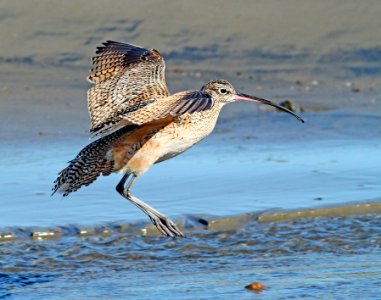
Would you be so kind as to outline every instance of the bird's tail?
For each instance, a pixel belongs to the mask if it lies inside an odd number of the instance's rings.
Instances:
[[[69,161],[69,166],[62,170],[55,181],[52,190],[52,195],[57,191],[66,196],[77,190],[82,186],[86,186],[92,183],[100,174],[105,175],[109,175],[113,170],[114,166],[114,162],[111,157],[106,157],[107,152],[112,146],[113,142],[126,133],[132,131],[139,127],[130,125],[122,128],[91,143],[81,150],[77,156],[73,160]]]

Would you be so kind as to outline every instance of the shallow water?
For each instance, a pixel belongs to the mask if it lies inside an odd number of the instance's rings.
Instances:
[[[195,230],[187,238],[175,240],[163,237],[131,235],[121,231],[110,236],[95,235],[86,237],[64,237],[58,240],[42,241],[20,240],[1,244],[1,271],[0,278],[1,294],[10,299],[76,299],[86,295],[86,299],[100,298],[115,299],[153,299],[225,299],[230,296],[236,296],[242,299],[253,299],[253,293],[245,290],[244,286],[253,281],[260,281],[268,287],[260,295],[261,299],[325,298],[344,299],[356,297],[363,298],[378,298],[381,270],[381,263],[379,259],[381,242],[380,215],[369,215],[360,217],[348,217],[305,219],[286,222],[259,224],[253,220],[235,231],[213,231]]]
[[[368,200],[380,198],[381,183],[379,179],[381,163],[379,133],[373,129],[380,122],[378,117],[333,111],[317,114],[305,114],[308,120],[306,125],[295,123],[285,115],[272,113],[252,118],[242,113],[239,118],[228,110],[213,135],[199,146],[177,158],[155,166],[141,178],[134,190],[135,194],[178,221],[183,228],[188,238],[175,240],[157,236],[143,214],[113,191],[120,175],[99,178],[94,184],[64,199],[56,196],[50,199],[50,189],[57,172],[88,142],[84,136],[53,139],[48,136],[40,136],[34,140],[7,141],[2,147],[3,154],[0,163],[8,171],[1,174],[2,189],[0,263],[0,283],[2,296],[12,299],[76,299],[85,294],[86,298],[133,299],[225,299],[231,295],[247,300],[257,296],[243,287],[253,281],[261,281],[268,287],[259,296],[264,299],[325,298],[345,299],[353,296],[373,298],[378,296],[381,272],[380,253],[380,204],[367,205]],[[357,205],[339,207],[355,200]],[[334,208],[315,210],[328,204]]]
[[[381,179],[381,85],[378,79],[381,73],[379,37],[381,4],[377,1],[336,3],[329,1],[246,1],[232,2],[204,1],[172,2],[121,1],[105,2],[94,0],[91,4],[52,1],[28,4],[9,0],[0,2],[0,36],[3,44],[0,59],[0,167],[0,299],[225,299],[235,297],[239,299],[374,299],[379,298],[381,272],[380,251]],[[159,236],[143,214],[114,191],[121,174],[99,178],[95,183],[63,199],[58,194],[50,198],[50,190],[57,173],[87,144],[88,115],[85,100],[89,84],[85,81],[95,47],[107,39],[128,42],[159,50],[166,58],[170,91],[199,88],[212,78],[224,78],[232,82],[237,90],[279,102],[288,99],[304,109],[305,124],[300,124],[292,117],[252,105],[235,104],[224,109],[214,134],[188,152],[174,159],[155,166],[137,182],[134,191],[136,195],[178,222],[187,237],[175,240]],[[258,295],[243,287],[254,281],[261,282],[268,287]]]
[[[156,165],[139,180],[134,188],[134,193],[158,209],[173,217],[198,213],[222,216],[275,208],[292,209],[344,203],[351,201],[371,200],[380,197],[381,183],[379,179],[381,165],[379,132],[375,130],[381,118],[349,114],[340,115],[334,112],[317,115],[306,115],[309,123],[301,124],[285,115],[271,113],[258,119],[242,116],[238,119],[228,114],[217,127],[216,133],[186,153],[172,160]],[[48,136],[31,141],[10,141],[2,145],[3,155],[0,159],[0,163],[8,171],[1,173],[2,194],[0,227],[15,226],[43,226],[71,224],[93,224],[111,221],[133,221],[145,218],[143,214],[116,193],[115,186],[122,176],[116,175],[98,178],[96,182],[65,198],[58,195],[50,198],[50,190],[57,173],[66,165],[89,140],[85,137],[64,138],[55,140]],[[331,129],[339,124],[343,131]],[[335,132],[335,136],[327,136],[328,132]]]

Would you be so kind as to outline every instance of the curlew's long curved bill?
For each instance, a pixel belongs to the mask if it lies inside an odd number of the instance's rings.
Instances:
[[[277,108],[278,109],[288,113],[292,115],[303,123],[305,122],[302,118],[290,110],[282,106],[276,104],[268,100],[254,96],[247,95],[242,93],[238,93],[233,96],[234,100],[252,101],[261,103],[269,105]]]

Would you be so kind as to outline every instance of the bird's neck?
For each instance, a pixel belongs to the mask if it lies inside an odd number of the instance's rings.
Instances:
[[[220,103],[218,102],[209,110],[204,111],[199,114],[198,118],[200,121],[199,127],[203,127],[199,130],[203,131],[205,136],[209,135],[213,130],[217,122],[217,120],[221,111],[221,110],[225,103]]]

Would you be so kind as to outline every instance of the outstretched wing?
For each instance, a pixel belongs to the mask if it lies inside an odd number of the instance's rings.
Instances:
[[[91,132],[96,132],[119,122],[122,115],[126,116],[130,113],[142,108],[158,99],[165,97],[169,95],[165,80],[165,63],[163,58],[158,51],[154,49],[150,50],[133,45],[110,41],[108,41],[98,48],[96,55],[92,60],[93,65],[88,80],[96,85],[88,90],[88,105],[91,121]]]
[[[132,124],[141,125],[157,120],[162,119],[170,120],[176,117],[188,114],[210,110],[214,105],[214,99],[209,95],[199,91],[187,91],[185,92],[181,92],[155,102],[125,116],[123,118]]]

